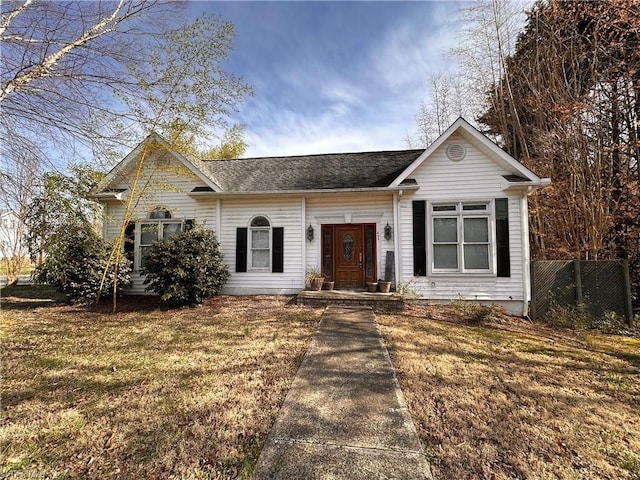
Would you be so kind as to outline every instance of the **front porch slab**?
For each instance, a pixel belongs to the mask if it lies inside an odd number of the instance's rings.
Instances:
[[[296,304],[301,305],[318,307],[329,306],[345,306],[349,307],[360,306],[370,307],[375,311],[383,311],[390,312],[401,311],[404,307],[404,299],[399,293],[371,293],[362,291],[344,290],[322,290],[318,291],[304,290],[297,295]]]

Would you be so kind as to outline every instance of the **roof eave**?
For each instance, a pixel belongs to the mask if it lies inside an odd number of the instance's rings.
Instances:
[[[124,191],[122,192],[106,192],[102,191],[104,192],[98,192],[91,195],[90,196],[90,197],[99,201],[102,200],[122,200]]]
[[[507,192],[522,192],[528,195],[532,194],[534,192],[551,184],[551,178],[542,178],[538,181],[516,182],[510,182],[504,178],[501,182],[501,190]]]
[[[231,197],[270,196],[298,196],[313,195],[344,194],[355,194],[359,193],[380,194],[386,194],[407,191],[417,190],[420,186],[416,185],[405,185],[390,187],[373,187],[334,189],[293,190],[281,190],[234,192],[217,192],[213,191],[199,192],[189,192],[188,195],[194,197],[207,197],[214,198]]]

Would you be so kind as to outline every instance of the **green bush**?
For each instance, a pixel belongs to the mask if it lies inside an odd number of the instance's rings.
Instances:
[[[228,267],[223,262],[218,242],[213,232],[199,227],[173,236],[165,242],[155,242],[146,257],[140,273],[146,276],[144,282],[146,289],[160,295],[163,300],[177,306],[202,304],[206,299],[219,293],[229,277]]]
[[[101,297],[110,297],[113,292],[114,269],[113,265],[107,269],[107,260],[110,249],[107,243],[92,230],[79,225],[69,226],[61,233],[51,238],[47,256],[42,265],[36,267],[32,275],[34,282],[53,286],[60,292],[66,294],[71,302],[79,302],[95,300],[98,296],[101,282],[106,268],[107,272],[103,286]],[[130,273],[130,262],[122,256],[118,269],[118,292],[131,286]]]

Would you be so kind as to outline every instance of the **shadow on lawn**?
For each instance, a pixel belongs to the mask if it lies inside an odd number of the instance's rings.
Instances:
[[[66,303],[66,296],[56,291],[53,287],[42,285],[17,285],[19,286],[4,287],[0,288],[0,298],[2,309],[13,310],[33,309],[39,307],[52,306]]]
[[[592,440],[601,436],[616,440],[608,449],[622,452],[632,437],[633,424],[624,426],[612,419],[632,415],[640,405],[635,378],[639,373],[638,355],[625,350],[601,349],[566,331],[571,341],[565,343],[557,335],[537,331],[537,325],[495,326],[470,326],[452,320],[412,319],[406,323],[381,322],[385,327],[398,329],[402,334],[388,332],[385,336],[391,339],[391,354],[393,361],[402,364],[402,358],[418,359],[418,366],[408,363],[405,371],[398,372],[421,438],[436,467],[435,472],[446,478],[482,478],[488,467],[499,478],[536,478],[534,471],[550,464],[559,471],[581,470],[589,478],[614,478],[603,474],[612,471],[622,479],[622,473],[639,474],[637,464],[627,465],[613,453],[600,460],[609,465],[585,462],[586,454],[593,451],[603,455]]]

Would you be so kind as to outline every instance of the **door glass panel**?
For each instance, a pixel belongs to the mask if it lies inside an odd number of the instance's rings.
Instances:
[[[343,257],[346,262],[352,262],[354,255],[354,240],[351,234],[345,234],[343,241]]]
[[[323,236],[323,273],[327,279],[332,279],[332,228],[323,226],[322,228]]]
[[[365,238],[366,266],[366,275],[367,279],[373,280],[374,274],[374,266],[373,259],[374,261],[373,242],[373,227],[365,227]]]

